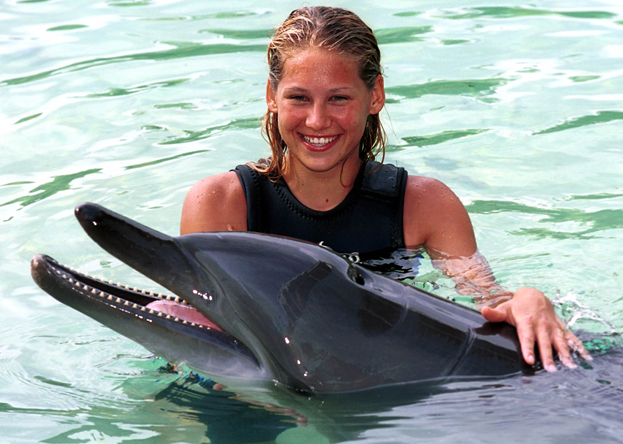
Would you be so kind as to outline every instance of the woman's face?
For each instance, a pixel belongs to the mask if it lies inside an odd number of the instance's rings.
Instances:
[[[315,172],[325,172],[341,166],[344,161],[358,163],[358,147],[365,128],[368,115],[379,113],[383,106],[385,99],[382,76],[378,76],[374,87],[370,91],[359,76],[359,66],[354,57],[318,48],[312,48],[299,51],[287,59],[284,65],[284,74],[275,92],[268,84],[267,91],[267,102],[269,111],[278,115],[278,124],[280,133],[288,148],[288,167],[303,167]]]

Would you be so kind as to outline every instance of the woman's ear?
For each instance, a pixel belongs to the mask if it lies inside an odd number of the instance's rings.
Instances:
[[[268,110],[272,113],[277,113],[278,111],[276,96],[275,92],[271,86],[270,79],[268,82],[267,80],[266,95],[266,101],[268,108]]]
[[[383,76],[379,74],[375,80],[375,84],[372,90],[372,94],[371,101],[370,110],[369,114],[373,114],[372,115],[380,113],[385,103],[385,99],[384,82]]]

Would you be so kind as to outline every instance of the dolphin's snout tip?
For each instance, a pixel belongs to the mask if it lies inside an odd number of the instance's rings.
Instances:
[[[38,283],[38,278],[37,280],[38,275],[41,271],[46,261],[46,255],[40,254],[36,254],[31,260],[30,268],[31,274],[31,275]]]
[[[41,256],[43,256],[39,254],[34,256],[33,257],[31,260],[31,270],[37,268],[41,259]]]
[[[76,217],[81,223],[88,222],[94,222],[99,218],[102,213],[102,208],[98,205],[90,202],[86,202],[80,204],[76,206],[74,211]]]

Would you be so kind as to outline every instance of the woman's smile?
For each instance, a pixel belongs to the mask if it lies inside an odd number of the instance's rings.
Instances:
[[[339,135],[335,136],[308,136],[301,134],[301,136],[305,142],[313,147],[312,150],[325,150],[330,148],[332,143],[336,141],[339,137]]]

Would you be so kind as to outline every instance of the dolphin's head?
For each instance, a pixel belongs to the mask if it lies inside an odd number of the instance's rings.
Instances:
[[[314,350],[304,350],[307,344],[302,336],[335,326],[318,312],[321,308],[331,309],[321,300],[308,305],[317,307],[315,313],[305,309],[311,295],[337,284],[343,291],[342,298],[360,286],[363,271],[356,271],[348,261],[318,245],[284,238],[243,232],[201,233],[177,237],[167,236],[95,204],[85,203],[75,208],[75,215],[89,236],[112,255],[171,291],[173,300],[193,307],[219,327],[220,331],[180,321],[177,326],[193,330],[207,342],[229,341],[236,349],[226,351],[245,362],[235,363],[229,357],[230,367],[251,366],[239,374],[276,380],[303,393],[321,389],[324,369],[316,362],[305,362]],[[140,327],[135,327],[131,335],[127,335],[127,323],[120,316],[129,314],[151,325],[176,324],[175,319],[145,307],[157,297],[125,286],[111,285],[63,266],[47,256],[39,255],[32,260],[31,270],[36,282],[55,297],[166,357],[173,360],[174,354],[164,346],[154,347],[152,339],[146,341]],[[184,334],[176,332],[179,341],[186,341]],[[211,363],[202,370],[215,372]],[[115,306],[110,315],[103,314],[103,307],[110,311]],[[225,365],[221,363],[217,369],[221,374]]]

